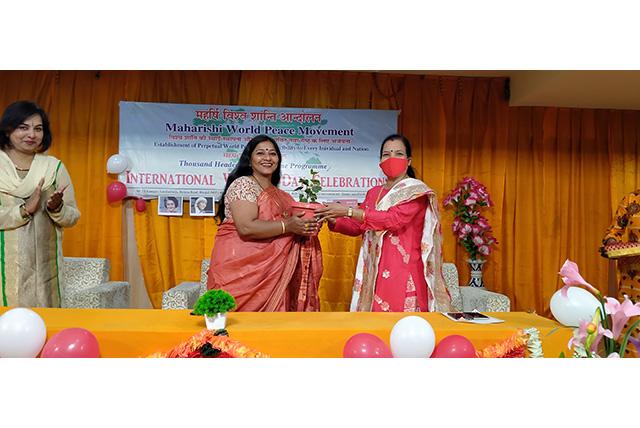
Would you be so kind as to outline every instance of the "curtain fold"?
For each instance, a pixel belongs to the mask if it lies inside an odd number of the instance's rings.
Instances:
[[[505,79],[326,71],[42,71],[0,71],[0,107],[19,99],[31,99],[42,105],[50,115],[54,140],[50,153],[64,161],[73,180],[82,217],[78,224],[64,233],[64,253],[69,256],[108,257],[112,262],[112,279],[122,279],[122,204],[107,204],[104,189],[115,177],[106,175],[106,159],[118,151],[119,101],[252,105],[256,106],[401,110],[397,128],[413,142],[413,165],[421,178],[437,192],[440,202],[463,176],[472,176],[487,186],[495,205],[484,211],[499,242],[484,269],[488,289],[509,295],[514,310],[527,310],[549,315],[548,301],[560,284],[557,272],[567,257],[577,262],[585,279],[606,292],[607,262],[598,255],[597,247],[621,197],[640,186],[639,153],[640,111],[530,107],[509,107],[503,96]],[[198,281],[201,260],[210,256],[217,228],[211,218],[170,218],[157,216],[157,201],[151,201],[146,212],[134,214],[137,244],[146,286],[155,308],[160,306],[162,292],[183,281]],[[360,239],[331,234],[324,228],[320,234],[325,266],[320,292],[322,310],[347,310]],[[441,207],[445,260],[457,263],[462,285],[469,280],[465,251],[455,242],[451,229],[452,211]]]

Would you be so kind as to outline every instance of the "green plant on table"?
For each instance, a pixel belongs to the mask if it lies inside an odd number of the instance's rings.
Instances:
[[[223,313],[231,311],[236,308],[236,303],[234,297],[226,291],[219,289],[214,289],[206,292],[199,298],[194,307],[193,314],[196,315],[200,315],[213,316],[219,313]]]

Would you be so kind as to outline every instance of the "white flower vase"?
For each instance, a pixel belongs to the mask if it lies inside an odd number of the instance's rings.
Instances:
[[[227,312],[223,313],[217,313],[216,315],[212,316],[205,315],[206,326],[208,330],[213,330],[213,331],[225,328],[226,324]]]
[[[484,287],[482,276],[482,272],[483,266],[486,261],[484,260],[475,260],[467,259],[470,267],[470,273],[471,277],[468,286],[473,287]]]

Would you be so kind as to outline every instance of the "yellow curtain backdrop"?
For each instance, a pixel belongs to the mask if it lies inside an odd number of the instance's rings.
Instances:
[[[509,107],[504,95],[504,78],[467,78],[348,72],[286,71],[60,71],[0,71],[0,103],[3,107],[16,99],[34,99],[49,112],[55,139],[50,153],[63,160],[71,173],[82,215],[79,224],[65,233],[64,254],[76,256],[102,256],[111,259],[113,279],[122,278],[122,204],[107,204],[104,189],[114,178],[105,173],[106,159],[118,150],[118,101],[129,101],[401,110],[398,129],[414,143],[414,164],[419,176],[443,198],[463,176],[473,176],[488,187],[495,206],[482,212],[488,217],[499,243],[484,269],[487,288],[510,295],[515,310],[533,310],[548,315],[548,300],[560,284],[557,272],[567,256],[578,263],[585,278],[605,292],[607,262],[598,255],[597,248],[618,202],[625,194],[639,187],[638,154],[640,127],[640,112],[584,109]],[[209,257],[217,228],[212,219],[174,218],[158,217],[156,201],[151,201],[145,213],[135,213],[136,238],[147,289],[155,307],[159,306],[162,292],[184,280],[198,280],[200,259]],[[347,310],[359,240],[321,231],[325,270],[320,291],[323,310]],[[452,211],[441,207],[445,260],[457,263],[462,284],[469,279],[465,251],[455,243],[451,230]]]

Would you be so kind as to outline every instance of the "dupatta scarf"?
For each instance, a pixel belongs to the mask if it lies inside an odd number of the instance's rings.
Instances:
[[[436,195],[434,191],[421,181],[413,178],[406,178],[397,183],[393,187],[376,205],[376,211],[387,211],[392,207],[427,195],[428,206],[425,212],[424,225],[421,240],[421,256],[424,267],[423,271],[429,291],[428,311],[451,311],[451,299],[445,285],[442,269],[442,236]],[[351,311],[371,311],[376,287],[376,281],[386,230],[367,230],[363,235],[363,240],[357,264],[351,307]]]

